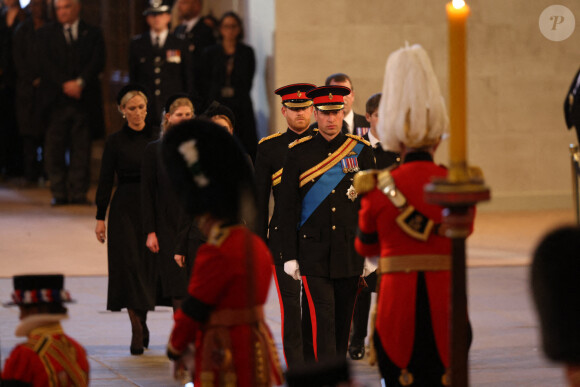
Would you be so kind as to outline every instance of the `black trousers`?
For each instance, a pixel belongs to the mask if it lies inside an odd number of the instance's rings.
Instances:
[[[367,287],[360,289],[359,293],[357,297],[353,315],[351,336],[350,339],[350,345],[363,346],[366,337],[368,333],[368,321],[371,304],[371,294],[376,291],[377,276],[376,271],[364,278],[367,284]]]
[[[301,282],[293,278],[284,272],[284,266],[274,265],[273,268],[280,306],[281,314],[281,324],[284,355],[288,369],[304,363],[303,348],[303,342],[301,320],[301,305],[300,300]]]
[[[91,133],[84,110],[78,103],[73,102],[56,107],[52,112],[48,124],[45,142],[45,166],[49,177],[52,194],[55,199],[66,199],[79,200],[85,199],[89,186],[89,170],[91,143]],[[66,154],[69,150],[69,162],[67,166]]]
[[[336,357],[345,357],[348,345],[350,325],[357,292],[359,277],[353,277],[334,279],[310,276],[303,276],[303,283],[308,301],[312,326],[313,347],[315,356],[318,361],[337,358]]]

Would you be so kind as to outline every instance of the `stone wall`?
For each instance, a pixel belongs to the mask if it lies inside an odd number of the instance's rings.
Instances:
[[[510,209],[571,208],[571,177],[567,145],[576,142],[574,133],[566,131],[563,115],[563,102],[570,84],[580,64],[580,25],[567,41],[555,42],[546,39],[539,31],[539,17],[543,10],[554,3],[543,0],[481,0],[468,2],[472,10],[468,25],[468,159],[471,165],[481,166],[492,192],[493,201],[480,207],[484,209]],[[281,0],[276,1],[273,74],[275,87],[294,82],[310,82],[321,85],[327,75],[336,72],[345,72],[351,76],[355,91],[355,112],[364,113],[364,104],[369,96],[381,90],[385,63],[389,53],[406,44],[420,43],[429,53],[444,95],[447,100],[447,26],[444,1],[398,0]],[[286,125],[279,111],[279,101],[272,100],[271,132],[284,130]],[[557,1],[571,10],[580,24],[580,3],[574,0]],[[437,155],[438,161],[447,163],[447,143],[442,143]],[[250,5],[260,0],[249,0]]]

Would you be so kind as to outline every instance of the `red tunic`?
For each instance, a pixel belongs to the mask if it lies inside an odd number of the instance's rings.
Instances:
[[[415,313],[417,282],[417,272],[404,272],[382,274],[378,296],[376,327],[384,349],[392,361],[401,369],[407,368],[412,355],[415,327]],[[359,214],[359,228],[364,233],[378,233],[378,244],[364,244],[357,238],[354,245],[360,254],[366,256],[380,255],[381,257],[430,254],[437,255],[451,255],[451,244],[449,239],[437,235],[431,234],[425,243],[409,236],[394,222],[400,212],[382,192],[375,188],[363,197]],[[414,161],[403,164],[391,172],[397,187],[417,210],[437,223],[441,222],[441,207],[425,203],[423,187],[435,176],[445,177],[447,173],[446,169],[435,164],[431,161]],[[430,308],[433,330],[439,356],[445,367],[449,367],[449,293],[450,271],[424,272]]]
[[[87,386],[89,378],[89,365],[84,348],[73,339],[65,335],[59,322],[33,329],[28,336],[28,341],[15,347],[6,361],[2,375],[2,381],[18,381],[28,383],[34,387],[81,386]]]
[[[215,384],[204,384],[201,380],[207,381],[207,375],[202,375],[202,363],[209,361],[203,357],[204,340],[208,334],[207,325],[196,316],[204,314],[198,311],[207,308],[210,321],[212,316],[221,311],[244,310],[265,304],[272,275],[272,258],[269,250],[263,241],[243,226],[222,228],[218,237],[210,235],[207,242],[199,248],[188,290],[189,296],[196,301],[197,312],[189,313],[180,309],[175,315],[175,324],[170,338],[169,349],[178,353],[185,351],[189,343],[196,343],[194,385],[211,386]],[[256,386],[256,356],[251,356],[255,348],[255,337],[260,337],[268,342],[269,352],[265,354],[270,363],[265,365],[263,372],[271,381],[268,385],[281,384],[281,377],[278,358],[269,329],[262,323],[259,327],[255,324],[237,324],[225,328],[226,336],[218,339],[227,341],[231,351],[237,386]],[[217,383],[222,376],[216,373],[212,378]],[[254,296],[250,297],[248,289],[252,289]],[[255,300],[253,304],[248,303],[251,297]],[[275,375],[277,380],[271,380],[270,375]],[[248,277],[249,269],[252,274]]]

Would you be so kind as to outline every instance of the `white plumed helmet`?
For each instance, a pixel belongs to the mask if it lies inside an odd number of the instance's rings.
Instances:
[[[400,152],[400,142],[408,148],[423,148],[435,145],[448,128],[448,118],[444,101],[440,91],[439,85],[426,51],[420,45],[416,44],[412,46],[407,46],[392,53],[387,60],[379,111],[378,134],[382,144],[386,145],[387,150]]]

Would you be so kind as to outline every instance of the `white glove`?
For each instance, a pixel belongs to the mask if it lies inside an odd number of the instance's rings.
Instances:
[[[291,260],[284,263],[284,269],[285,273],[292,277],[292,278],[296,280],[300,280],[301,278],[298,261],[296,260]]]
[[[366,277],[374,272],[377,268],[377,264],[373,263],[373,259],[367,258],[365,258],[364,263],[362,277]]]

